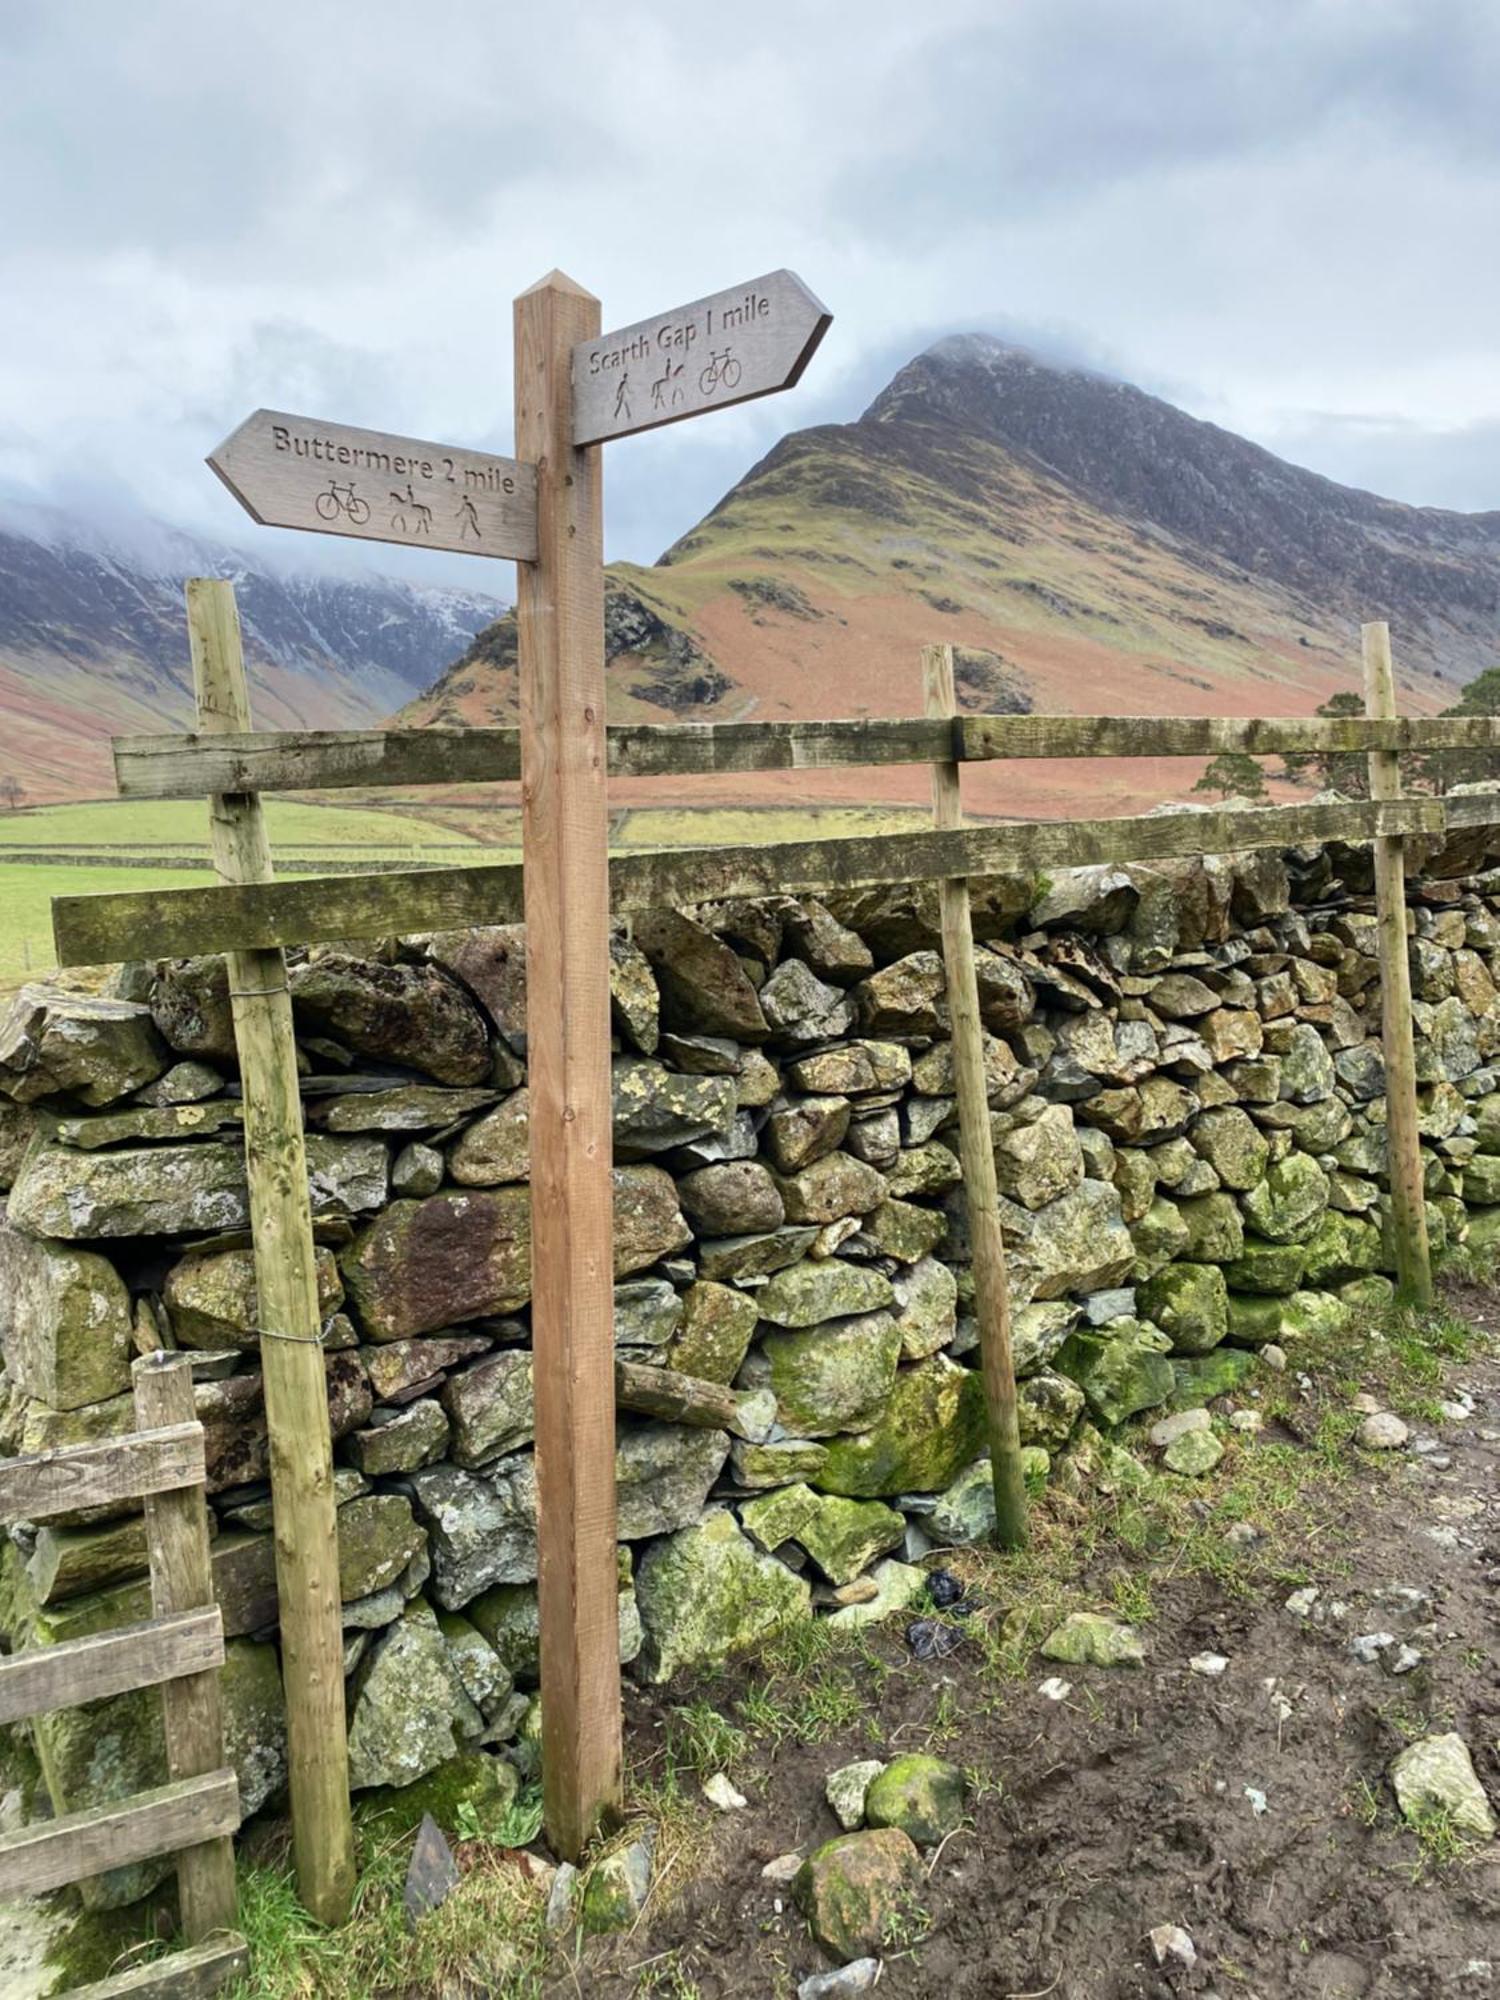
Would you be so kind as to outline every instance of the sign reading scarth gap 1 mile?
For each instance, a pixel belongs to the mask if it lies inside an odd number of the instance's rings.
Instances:
[[[209,455],[208,463],[257,523],[530,562],[537,560],[536,475],[534,465],[450,446],[260,409]]]
[[[831,321],[831,315],[795,274],[784,269],[572,348],[573,444],[580,447],[643,431],[780,391],[796,384]]]

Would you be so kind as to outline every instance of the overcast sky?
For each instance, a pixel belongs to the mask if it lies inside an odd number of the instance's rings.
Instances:
[[[251,527],[200,462],[216,441],[258,404],[508,451],[510,298],[555,264],[601,295],[607,328],[788,264],[825,299],[836,323],[796,392],[609,448],[609,553],[651,561],[788,427],[852,417],[907,357],[943,332],[983,327],[1119,374],[1322,472],[1418,503],[1500,508],[1500,7],[1488,0],[880,0],[515,5],[515,0],[255,0],[0,0],[0,492],[46,496],[91,514],[147,511],[188,527],[302,554],[310,540]],[[477,562],[370,548],[376,565],[511,592]]]

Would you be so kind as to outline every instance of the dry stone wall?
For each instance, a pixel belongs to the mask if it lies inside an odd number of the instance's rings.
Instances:
[[[858,1625],[912,1599],[927,1550],[983,1535],[991,1508],[934,886],[818,901],[772,899],[645,917],[613,940],[617,1347],[628,1383],[617,1448],[622,1655],[653,1682],[815,1615]],[[1022,1424],[1031,1481],[1079,1484],[1119,1463],[1115,1428],[1138,1412],[1251,1392],[1256,1370],[1391,1296],[1378,974],[1368,851],[1318,848],[975,885],[992,1126],[1012,1272]],[[337,1481],[353,1777],[360,1789],[405,1785],[476,1749],[514,1781],[535,1769],[537,1644],[524,939],[507,927],[313,955],[293,966]],[[208,1447],[214,1571],[229,1637],[228,1730],[250,1812],[285,1782],[268,1466],[233,1038],[221,961],[125,968],[107,996],[27,988],[0,1030],[0,1328],[6,1372],[0,1451],[31,1451],[128,1430],[130,1356],[165,1342],[191,1350]],[[1485,876],[1482,834],[1431,854],[1413,890],[1411,954],[1426,1177],[1435,1244],[1500,1238],[1500,878]],[[102,1511],[11,1535],[0,1561],[0,1626],[10,1647],[41,1646],[143,1615],[145,1550],[138,1514]],[[56,1808],[74,1808],[154,1782],[162,1753],[153,1697],[129,1696],[37,1724],[36,1743]],[[105,1878],[107,1900],[140,1893],[150,1870]]]

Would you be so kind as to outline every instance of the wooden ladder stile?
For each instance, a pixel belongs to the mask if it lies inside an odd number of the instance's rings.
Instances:
[[[124,1437],[0,1463],[0,1520],[37,1520],[82,1507],[141,1499],[145,1505],[153,1616],[50,1648],[27,1649],[0,1662],[0,1723],[154,1686],[160,1687],[167,1749],[167,1781],[144,1792],[68,1813],[0,1836],[0,1900],[45,1893],[131,1863],[175,1854],[185,1947],[74,1991],[73,2000],[139,1995],[142,2000],[191,2000],[217,1991],[248,1967],[248,1946],[235,1929],[236,1899],[232,1838],[240,1819],[237,1778],[225,1761],[218,1676],[224,1657],[222,1618],[213,1596],[205,1499],[204,1438],[195,1414],[190,1360],[160,1352],[137,1360],[133,1367],[137,1430]]]

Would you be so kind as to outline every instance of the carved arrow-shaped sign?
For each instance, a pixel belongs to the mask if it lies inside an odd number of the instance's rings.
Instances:
[[[585,446],[647,430],[790,388],[796,383],[832,320],[826,308],[791,271],[783,270],[575,346],[572,353],[573,444]]]
[[[534,466],[456,446],[418,440],[260,409],[209,455],[207,462],[255,521],[263,524],[531,562],[537,559],[536,475]]]

